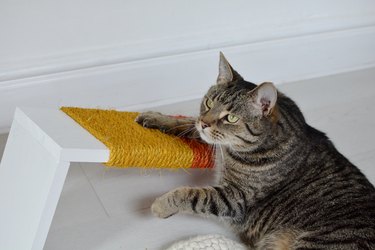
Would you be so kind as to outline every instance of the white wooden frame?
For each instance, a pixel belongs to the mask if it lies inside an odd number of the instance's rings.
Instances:
[[[19,250],[35,250],[43,248],[62,189],[71,162],[106,162],[109,158],[109,150],[100,142],[61,111],[56,109],[17,108],[14,117],[11,129],[0,166],[0,249]]]

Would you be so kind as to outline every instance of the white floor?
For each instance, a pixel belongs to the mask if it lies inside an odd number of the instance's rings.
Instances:
[[[75,164],[71,166],[45,246],[45,250],[74,249],[93,249],[98,250],[127,249],[131,250],[162,249],[175,241],[199,234],[220,233],[235,238],[223,225],[214,221],[190,216],[177,215],[165,220],[154,218],[150,215],[149,208],[151,203],[155,197],[175,187],[183,185],[205,185],[210,183],[213,178],[213,171],[209,170],[172,171],[162,170],[130,169],[108,169],[98,164]],[[375,113],[375,69],[359,71],[295,83],[280,84],[279,89],[294,99],[300,106],[310,124],[326,132],[342,153],[360,167],[370,180],[375,183]],[[167,113],[193,115],[198,110],[199,100],[167,106],[154,109]],[[1,135],[0,140],[0,154],[5,144],[7,135]]]

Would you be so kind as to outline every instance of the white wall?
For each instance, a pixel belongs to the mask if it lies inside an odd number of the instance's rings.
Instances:
[[[281,82],[301,79],[375,66],[375,0],[300,0],[268,1],[243,0],[229,1],[207,0],[203,1],[161,0],[157,1],[95,0],[69,0],[59,1],[37,0],[1,0],[0,8],[0,130],[9,127],[14,106],[47,106],[72,105],[133,108],[199,97],[215,79],[218,51],[222,49],[231,62],[244,76],[253,81],[270,80]]]

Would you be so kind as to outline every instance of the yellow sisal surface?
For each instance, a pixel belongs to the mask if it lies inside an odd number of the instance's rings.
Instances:
[[[194,156],[192,149],[182,140],[174,136],[167,135],[157,130],[144,128],[134,121],[138,113],[134,112],[123,112],[112,110],[91,109],[71,107],[63,107],[60,109],[77,122],[110,149],[110,158],[106,165],[120,167],[143,167],[166,168],[188,168],[192,167]]]

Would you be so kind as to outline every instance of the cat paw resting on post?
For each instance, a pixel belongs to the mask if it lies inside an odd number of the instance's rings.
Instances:
[[[150,208],[157,217],[166,218],[178,213],[187,213],[216,218],[228,224],[241,238],[250,249],[375,249],[375,189],[358,168],[336,150],[333,144],[325,134],[308,125],[297,105],[289,98],[278,91],[273,84],[268,82],[257,85],[246,81],[235,71],[221,52],[217,84],[211,87],[203,98],[199,117],[182,119],[151,112],[141,113],[136,121],[145,127],[156,128],[168,133],[190,137],[199,136],[202,141],[215,145],[223,160],[222,165],[217,167],[219,177],[216,185],[203,187],[182,187],[171,191],[156,199]]]

